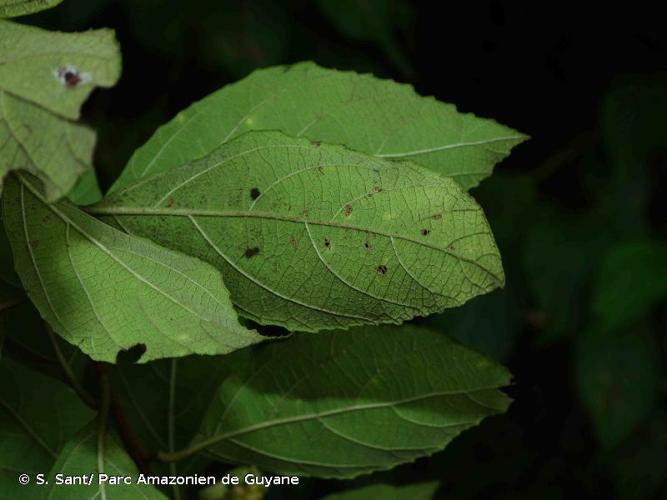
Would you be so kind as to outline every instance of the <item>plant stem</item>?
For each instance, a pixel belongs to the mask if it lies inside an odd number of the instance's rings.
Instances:
[[[135,463],[139,471],[144,474],[148,475],[152,474],[148,461],[151,460],[151,456],[146,450],[143,444],[128,422],[121,401],[113,387],[110,387],[110,399],[111,409],[118,431],[128,453]]]
[[[106,434],[110,405],[110,383],[108,373],[106,366],[98,363],[96,366],[99,374],[100,392],[100,407],[98,415],[97,440],[97,467],[99,475],[104,473],[104,461],[106,441]],[[101,500],[106,500],[106,489],[102,483],[99,490]]]
[[[175,428],[174,415],[176,384],[177,358],[172,358],[170,364],[170,380],[169,389],[168,412],[168,442],[169,452],[174,452],[175,448]],[[175,500],[181,500],[181,493],[178,485],[174,485],[173,490]],[[169,463],[170,475],[175,476],[176,474],[176,466],[174,462]]]
[[[72,370],[71,367],[63,354],[56,338],[50,327],[46,324],[46,330],[54,350],[56,356],[70,385],[76,393],[82,400],[85,404],[94,409],[98,409],[98,403],[82,386]]]

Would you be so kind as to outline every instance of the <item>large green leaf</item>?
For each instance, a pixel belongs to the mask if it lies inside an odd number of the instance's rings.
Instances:
[[[51,200],[64,196],[75,184],[78,178],[90,167],[95,137],[91,130],[72,121],[79,117],[79,107],[96,86],[108,87],[114,84],[120,75],[120,58],[118,45],[111,30],[100,30],[71,34],[51,32],[6,21],[0,21],[0,177],[4,177],[10,170],[26,169],[42,181],[47,198]]]
[[[391,467],[438,451],[463,430],[478,424],[485,417],[505,411],[510,400],[496,388],[509,384],[510,375],[503,367],[435,332],[406,325],[400,327],[365,327],[354,331],[315,335],[297,334],[291,339],[262,346],[253,352],[241,351],[225,358],[223,369],[226,375],[209,407],[194,446],[224,461],[257,465],[260,469],[282,473],[327,477],[349,477]]]
[[[35,474],[42,473],[46,474],[53,464],[60,449],[84,425],[93,417],[93,412],[87,408],[67,386],[53,379],[33,372],[3,357],[0,363],[0,500],[35,500],[40,490],[35,487],[23,487],[18,482],[19,474],[26,473],[30,475],[34,486]]]
[[[342,147],[291,138],[275,132],[250,132],[226,144],[203,160],[153,176],[117,192],[92,209],[92,213],[113,215],[118,223],[132,233],[145,236],[165,246],[202,259],[221,269],[233,300],[243,314],[259,322],[280,325],[292,329],[310,331],[363,324],[394,323],[462,304],[472,297],[503,285],[504,277],[499,254],[481,207],[452,180],[410,163],[391,162],[352,152]]]
[[[102,453],[98,445],[96,425],[90,424],[66,444],[52,468],[48,478],[48,487],[44,487],[43,498],[51,500],[89,499],[128,500],[142,499],[151,500],[158,500],[167,498],[152,486],[137,483],[139,476],[136,466],[113,434],[106,434]],[[94,474],[91,485],[65,485],[56,483],[56,474],[61,474],[65,477],[80,476]],[[110,484],[99,480],[102,474],[109,476],[131,477],[132,484]]]
[[[403,486],[397,486],[382,484],[372,485],[353,490],[346,491],[326,496],[324,500],[367,500],[371,499],[376,500],[432,500],[438,487],[438,482],[430,482]]]
[[[356,151],[391,159],[408,159],[457,180],[465,189],[474,186],[491,173],[493,166],[508,154],[512,147],[525,140],[525,136],[493,121],[459,113],[454,106],[417,95],[410,86],[359,74],[322,68],[312,63],[302,63],[291,66],[275,67],[257,71],[238,83],[227,86],[193,105],[158,130],[154,136],[134,154],[123,173],[111,189],[117,190],[125,187],[137,180],[183,164],[206,155],[223,143],[248,130],[279,130],[289,135],[300,136],[329,143],[342,144]]]
[[[0,18],[18,17],[54,7],[55,6],[62,2],[62,0],[0,0]]]
[[[9,179],[3,201],[3,217],[12,246],[17,269],[26,290],[42,315],[60,335],[97,360],[114,361],[119,351],[141,344],[148,350],[140,360],[179,356],[195,353],[208,354],[222,354],[261,341],[261,335],[240,326],[219,273],[210,266],[195,259],[167,250],[141,238],[125,234],[91,217],[68,203],[47,204],[29,180]]]

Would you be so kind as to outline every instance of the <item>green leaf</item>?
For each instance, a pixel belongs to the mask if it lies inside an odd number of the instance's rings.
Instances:
[[[30,14],[51,8],[62,2],[62,0],[0,0],[0,18],[5,18],[16,17]]]
[[[200,424],[204,414],[219,385],[226,374],[224,367],[227,358],[207,356],[189,356],[182,358],[156,361],[141,365],[118,365],[113,371],[113,382],[132,428],[142,437],[145,445],[151,449],[180,449],[188,445]]]
[[[667,78],[660,74],[633,76],[619,77],[602,98],[600,110],[600,139],[608,163],[591,180],[592,192],[608,222],[608,228],[627,237],[639,237],[650,232],[646,215],[651,209],[647,206],[651,198],[651,191],[657,179],[655,173],[661,171],[667,148],[664,131],[667,126]]]
[[[659,395],[660,372],[657,346],[651,337],[640,329],[637,331],[605,333],[603,331],[586,331],[577,338],[576,353],[576,371],[579,394],[592,419],[597,437],[603,446],[607,448],[614,447],[630,435],[639,424],[644,421],[654,407]]]
[[[430,482],[403,486],[397,486],[382,484],[372,485],[357,489],[333,494],[326,496],[324,500],[366,500],[370,499],[377,500],[431,500],[439,486],[437,482]]]
[[[211,263],[221,270],[231,295],[242,314],[257,321],[303,331],[315,331],[362,324],[394,323],[463,304],[470,298],[503,285],[504,277],[499,253],[481,208],[452,180],[412,164],[392,162],[352,152],[344,148],[288,137],[276,132],[250,132],[225,145],[200,161],[150,177],[115,193],[92,209],[92,213],[113,215],[116,221],[130,232],[150,238],[160,244]]]
[[[70,34],[51,32],[6,21],[0,21],[0,176],[4,177],[10,170],[26,169],[42,181],[47,199],[54,200],[67,194],[82,174],[90,168],[95,138],[93,131],[72,121],[78,118],[81,105],[95,87],[108,87],[114,84],[120,75],[120,58],[118,45],[111,30],[99,30]]]
[[[3,357],[0,367],[0,500],[33,500],[38,497],[36,486],[23,487],[18,482],[18,476],[22,473],[31,474],[34,483],[34,475],[38,473],[46,474],[53,464],[60,449],[84,425],[93,417],[93,412],[84,405],[70,388],[53,379],[33,372]]]
[[[651,312],[652,308],[667,298],[667,263],[667,245],[659,241],[641,241],[620,243],[609,250],[603,257],[593,291],[593,311],[599,327],[609,331],[631,324]]]
[[[117,484],[99,483],[100,473],[109,476],[130,476],[135,483],[138,477],[138,472],[134,463],[113,434],[106,434],[103,456],[99,456],[96,426],[91,424],[81,431],[65,446],[51,470],[48,480],[49,485],[45,488],[44,497],[50,500],[93,499],[98,498],[112,500],[134,500],[138,498],[152,500],[158,500],[167,498],[154,487],[143,484]],[[62,474],[66,476],[78,476],[94,474],[91,485],[56,485],[56,474]]]
[[[11,242],[17,269],[28,295],[55,331],[94,359],[113,362],[119,352],[141,344],[147,349],[140,361],[191,354],[223,354],[260,341],[263,337],[239,324],[220,275],[211,267],[195,259],[165,249],[143,239],[125,234],[95,219],[68,203],[47,204],[29,180],[9,179],[3,201],[4,220]]]
[[[101,200],[103,196],[97,177],[95,170],[91,169],[86,171],[79,179],[73,190],[69,194],[68,199],[76,205],[88,205],[96,203]]]
[[[260,469],[279,473],[342,478],[389,468],[441,450],[460,432],[477,424],[485,417],[505,411],[510,400],[496,388],[509,384],[510,375],[503,367],[435,332],[405,325],[401,327],[364,328],[353,331],[317,335],[297,334],[288,340],[267,344],[252,352],[245,350],[226,357],[223,365],[226,375],[211,403],[193,447],[224,461],[257,465]]]
[[[190,356],[182,358],[156,361],[140,365],[117,365],[112,372],[112,380],[125,414],[126,421],[140,439],[146,449],[173,451],[184,448],[190,443],[200,424],[208,406],[225,374],[223,368],[226,362],[226,358],[210,356]],[[204,474],[211,463],[211,459],[199,454],[184,460],[168,464],[153,463],[152,467],[154,474],[177,475]]]
[[[15,271],[13,257],[11,253],[11,247],[7,237],[1,213],[0,214],[0,279],[6,284],[12,285],[13,287],[20,288],[21,285],[18,276]]]
[[[505,290],[474,299],[464,307],[448,310],[443,313],[426,318],[426,324],[448,335],[466,346],[499,362],[505,361],[511,353],[517,336],[521,330],[520,308],[512,289],[509,285]]]
[[[519,250],[528,287],[537,308],[531,315],[531,321],[539,328],[540,342],[548,343],[575,334],[584,318],[589,314],[588,287],[594,270],[609,241],[609,235],[598,230],[603,222],[600,218],[589,214],[571,213],[549,204],[532,208],[532,223]]]
[[[5,334],[5,354],[10,358],[42,374],[55,378],[64,382],[69,382],[58,358],[45,323],[42,319],[38,311],[22,290],[22,300],[0,314],[0,334]],[[77,348],[58,336],[54,336],[55,341],[59,350],[74,376],[83,383],[87,365],[91,362],[89,357],[84,354]]]
[[[508,155],[512,147],[526,140],[525,136],[493,121],[459,113],[454,106],[417,95],[410,86],[359,74],[322,68],[312,63],[302,63],[291,66],[282,66],[256,71],[242,81],[225,87],[188,108],[158,130],[154,136],[134,154],[112,191],[121,189],[140,179],[184,164],[208,154],[223,143],[244,132],[251,130],[279,130],[289,135],[300,136],[329,143],[342,144],[356,151],[394,160],[409,160],[455,179],[465,188],[473,187],[490,174],[494,165]]]

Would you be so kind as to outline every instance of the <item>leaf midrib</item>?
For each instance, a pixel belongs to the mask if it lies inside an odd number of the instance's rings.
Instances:
[[[489,275],[500,286],[503,281],[495,274],[474,260],[460,255],[446,248],[396,233],[392,233],[373,228],[322,220],[310,219],[304,216],[292,216],[270,212],[241,210],[224,210],[190,209],[143,207],[112,207],[91,207],[85,210],[90,214],[97,215],[123,215],[146,216],[207,217],[252,218],[268,219],[303,224],[331,227],[374,234],[374,235],[403,240],[435,250],[440,251],[458,260],[471,264]],[[487,255],[483,254],[480,258]]]
[[[122,267],[127,270],[130,274],[143,283],[158,292],[166,298],[198,317],[201,316],[183,304],[137,273],[136,271],[125,264],[108,248],[101,242],[92,236],[53,205],[46,202],[38,192],[19,174],[18,175],[21,181],[21,186],[26,188],[51,211],[61,219],[65,224],[70,225],[78,232],[110,257]]]
[[[386,408],[419,401],[435,397],[466,395],[473,393],[497,389],[499,386],[484,386],[465,390],[453,391],[437,391],[392,401],[362,404],[344,407],[318,413],[312,413],[278,419],[270,420],[225,433],[210,437],[195,444],[194,448],[200,451],[223,441],[239,436],[268,428],[317,419],[353,412]]]

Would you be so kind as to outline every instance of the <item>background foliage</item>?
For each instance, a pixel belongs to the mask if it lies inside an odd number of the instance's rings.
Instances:
[[[123,76],[114,89],[95,93],[83,107],[82,119],[98,131],[95,165],[104,188],[110,187],[134,150],[161,124],[192,102],[262,66],[311,59],[326,66],[365,71],[415,84],[419,93],[457,104],[462,111],[493,117],[533,138],[515,150],[510,161],[496,167],[495,174],[472,191],[486,211],[504,259],[506,288],[476,299],[463,308],[423,320],[508,366],[516,380],[509,392],[515,400],[507,414],[492,418],[455,440],[444,452],[388,472],[359,478],[350,484],[310,479],[299,489],[274,489],[271,497],[312,498],[344,488],[378,482],[400,484],[439,481],[439,495],[448,498],[569,498],[581,493],[591,498],[667,498],[667,317],[664,310],[667,293],[667,167],[667,75],[665,71],[667,41],[658,15],[606,8],[605,12],[546,7],[539,4],[509,4],[493,1],[448,6],[446,16],[432,2],[414,3],[384,0],[345,2],[268,1],[66,0],[59,8],[20,20],[50,29],[69,30],[114,27],[123,51]]]

